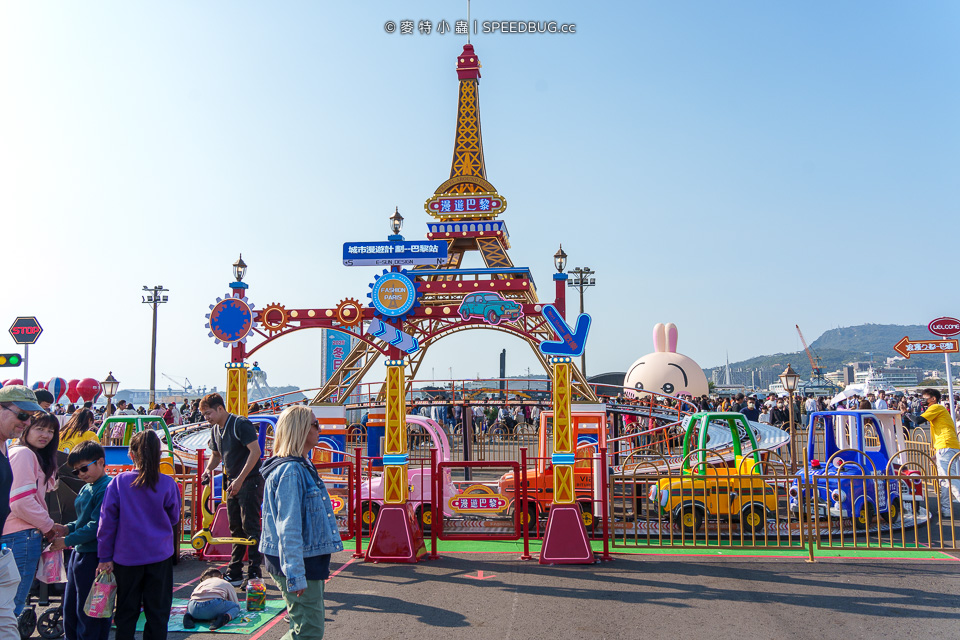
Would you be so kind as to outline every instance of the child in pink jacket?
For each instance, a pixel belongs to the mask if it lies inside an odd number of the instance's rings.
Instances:
[[[43,538],[52,539],[57,536],[66,535],[67,531],[63,525],[55,524],[50,516],[46,505],[45,494],[56,486],[57,453],[59,441],[59,421],[51,414],[37,414],[33,421],[27,426],[19,440],[20,446],[12,447],[9,452],[9,461],[12,469],[13,479],[10,497],[11,512],[4,525],[1,542],[13,551],[20,574],[20,582],[15,601],[15,615],[19,616],[25,605],[26,599],[35,576],[41,552]]]

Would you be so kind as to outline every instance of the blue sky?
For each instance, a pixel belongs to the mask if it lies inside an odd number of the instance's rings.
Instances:
[[[573,266],[593,267],[598,283],[586,296],[595,323],[588,347],[588,372],[623,370],[652,348],[650,332],[656,322],[675,322],[680,328],[679,350],[705,365],[800,348],[793,327],[797,322],[811,341],[826,329],[868,322],[913,324],[960,312],[956,287],[960,133],[960,6],[952,2],[779,3],[765,2],[508,3],[476,1],[471,10],[476,20],[552,20],[577,24],[576,35],[482,34],[471,36],[482,64],[481,111],[488,178],[507,199],[513,263],[532,268],[543,299],[552,299],[552,256],[561,241]],[[457,91],[454,66],[463,36],[386,34],[385,21],[465,18],[465,4],[423,0],[415,3],[195,2],[0,3],[0,214],[4,221],[0,323],[36,314],[45,330],[31,354],[31,378],[105,376],[110,369],[125,386],[145,387],[149,378],[150,309],[139,301],[141,285],[163,284],[172,291],[160,312],[157,377],[162,372],[223,388],[227,351],[214,345],[203,326],[208,305],[227,292],[231,263],[243,252],[253,303],[328,307],[345,297],[362,298],[377,269],[340,265],[341,244],[385,237],[388,216],[399,206],[408,238],[424,237],[423,202],[449,174]],[[423,364],[424,377],[495,376],[500,348],[508,348],[508,375],[519,375],[537,364],[526,344],[499,333],[467,332],[437,343]],[[314,386],[319,380],[320,331],[300,331],[256,354],[272,383]]]

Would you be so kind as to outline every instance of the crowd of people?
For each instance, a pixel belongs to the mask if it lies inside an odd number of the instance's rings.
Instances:
[[[181,517],[182,498],[175,480],[160,472],[162,442],[154,430],[135,433],[128,446],[134,469],[111,477],[106,473],[105,452],[94,432],[98,419],[92,407],[74,407],[70,415],[56,416],[51,395],[10,384],[0,391],[0,637],[17,638],[17,617],[24,609],[42,551],[70,551],[63,604],[64,630],[68,640],[106,640],[112,620],[87,616],[83,606],[94,583],[103,576],[113,576],[117,588],[113,618],[117,640],[131,640],[141,611],[146,615],[145,640],[165,639],[172,606],[174,536]],[[208,483],[222,463],[223,494],[232,538],[259,540],[257,545],[234,544],[227,572],[207,571],[194,591],[182,624],[188,629],[205,620],[212,630],[228,624],[240,611],[234,587],[262,577],[263,565],[279,588],[287,607],[291,638],[322,638],[324,627],[323,584],[329,576],[331,554],[343,548],[328,492],[309,457],[319,438],[319,423],[309,406],[288,406],[277,419],[273,456],[262,461],[257,430],[248,418],[228,413],[221,395],[211,393],[178,411],[171,424],[189,414],[191,420],[211,424],[210,459],[202,475]],[[911,424],[927,424],[940,475],[959,476],[960,447],[954,422],[938,390],[926,389],[918,394],[889,397],[885,393],[844,399],[842,408],[899,410]],[[789,400],[772,394],[765,397],[740,395],[729,398],[703,396],[686,402],[700,410],[737,411],[753,420],[781,426],[790,420]],[[531,404],[516,407],[496,403],[471,407],[478,424],[536,423],[542,406]],[[45,499],[65,473],[85,483],[75,499],[76,518],[69,522],[56,522]],[[826,398],[796,397],[792,412],[802,423],[815,411],[828,408]],[[960,502],[960,481],[941,481],[940,513],[951,514],[951,496]],[[430,405],[431,417],[449,425],[464,408]],[[116,409],[121,416],[137,412],[121,400]],[[175,406],[162,406],[164,421]],[[639,399],[620,399],[628,403],[641,403]]]
[[[63,608],[64,633],[68,640],[107,640],[112,623],[116,625],[116,640],[132,640],[141,611],[145,614],[144,640],[165,640],[171,616],[175,538],[183,501],[177,482],[160,471],[162,444],[157,432],[149,429],[132,435],[128,450],[135,469],[108,476],[104,449],[94,433],[97,417],[91,407],[74,407],[68,418],[51,412],[52,399],[18,384],[0,388],[0,612],[0,638],[19,638],[18,618],[25,607],[42,551],[68,553]],[[182,626],[193,629],[200,620],[216,630],[240,614],[235,588],[243,582],[246,553],[246,579],[260,579],[262,564],[278,586],[287,606],[291,639],[323,638],[324,623],[323,583],[329,576],[330,554],[343,549],[329,495],[309,457],[319,438],[319,423],[310,408],[301,405],[285,408],[276,425],[273,456],[262,462],[256,429],[248,419],[227,412],[222,397],[213,393],[186,407],[211,424],[211,459],[203,474],[209,482],[222,461],[224,495],[232,537],[258,539],[258,545],[234,545],[226,576],[215,569],[207,570],[192,594]],[[68,522],[55,522],[46,499],[66,473],[84,483],[74,502],[76,518]],[[112,618],[89,617],[83,608],[95,581],[115,579],[116,595]],[[135,410],[118,401],[118,412]]]
[[[54,398],[52,393],[44,389],[34,390],[39,404],[43,405],[54,415],[61,417],[70,417],[80,409],[86,409],[92,412],[98,424],[111,415],[150,415],[162,417],[167,425],[193,424],[200,421],[201,415],[199,408],[200,399],[184,400],[179,406],[176,402],[156,403],[154,409],[150,410],[143,406],[135,407],[133,403],[120,399],[115,406],[111,403],[96,407],[91,400],[79,405],[71,403],[65,405],[61,403],[54,404]]]

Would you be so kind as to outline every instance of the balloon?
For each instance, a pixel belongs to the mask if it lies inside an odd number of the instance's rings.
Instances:
[[[68,382],[66,393],[68,400],[72,403],[76,404],[80,398],[80,392],[76,389],[80,381],[79,379],[73,379]]]
[[[100,382],[92,378],[84,378],[77,384],[77,390],[85,402],[90,401],[95,401],[100,394],[101,390]]]
[[[39,381],[34,383],[31,387],[34,391],[42,389],[46,389],[46,386],[44,382]]]
[[[14,378],[15,379],[10,379],[5,382],[5,386],[12,385],[23,385],[23,380]]]
[[[67,387],[67,381],[64,379],[59,377],[55,377],[48,380],[46,387],[55,397],[55,402],[59,402],[66,391]]]

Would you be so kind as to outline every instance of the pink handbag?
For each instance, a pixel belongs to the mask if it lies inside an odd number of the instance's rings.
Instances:
[[[90,590],[84,606],[84,613],[90,617],[95,618],[110,618],[113,616],[117,589],[116,580],[112,572],[110,573],[103,572],[98,575]]]
[[[48,584],[62,583],[66,581],[66,572],[63,560],[63,553],[61,549],[57,551],[42,551],[36,577],[38,581]]]

